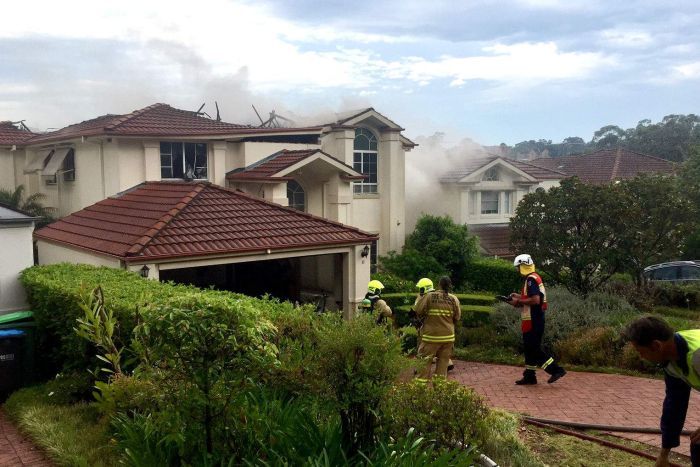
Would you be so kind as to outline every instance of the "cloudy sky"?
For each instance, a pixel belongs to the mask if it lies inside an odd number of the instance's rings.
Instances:
[[[428,136],[440,130],[456,141],[467,136],[483,144],[514,143],[522,140],[544,138],[559,141],[570,135],[590,140],[593,131],[608,123],[630,128],[645,117],[655,121],[670,113],[700,113],[700,3],[696,0],[654,1],[560,0],[471,0],[467,1],[319,0],[204,0],[183,2],[170,0],[71,1],[39,0],[4,2],[0,42],[0,120],[25,120],[30,127],[43,131],[108,113],[125,113],[159,101],[193,111],[206,101],[205,111],[213,114],[216,99],[227,122],[254,123],[256,118],[250,106],[291,116],[318,116],[371,105],[405,127],[408,137]]]

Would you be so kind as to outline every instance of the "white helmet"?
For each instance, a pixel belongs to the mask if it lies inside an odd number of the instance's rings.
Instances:
[[[518,266],[522,264],[527,265],[533,265],[534,263],[530,255],[528,254],[520,254],[514,259],[513,266],[517,268]]]

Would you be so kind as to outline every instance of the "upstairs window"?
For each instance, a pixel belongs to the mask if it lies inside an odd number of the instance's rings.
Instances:
[[[162,179],[207,179],[207,145],[203,143],[169,142],[160,142],[161,176]]]
[[[377,170],[377,140],[375,135],[367,129],[359,128],[355,130],[353,168],[367,177],[362,181],[354,183],[354,193],[378,193]]]
[[[62,147],[51,150],[49,154],[43,159],[42,177],[47,185],[54,185],[58,183],[60,176],[63,181],[71,182],[76,180],[75,160],[74,149]]]
[[[481,214],[499,214],[499,192],[493,191],[482,191],[481,194]]]
[[[305,211],[305,192],[302,186],[295,180],[291,180],[287,182],[287,194],[289,207],[291,207],[300,211]]]
[[[499,181],[499,177],[498,172],[496,167],[490,167],[484,174],[482,181]]]

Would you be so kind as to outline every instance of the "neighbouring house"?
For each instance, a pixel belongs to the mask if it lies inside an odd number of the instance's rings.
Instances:
[[[26,162],[26,157],[23,144],[28,140],[37,135],[23,127],[21,123],[16,124],[9,121],[0,121],[0,188],[11,190],[24,183],[24,177],[23,172]]]
[[[19,281],[19,274],[24,269],[30,267],[34,264],[34,259],[32,235],[36,218],[4,205],[0,204],[0,244],[2,244],[2,251],[0,255],[0,304],[0,314],[26,309],[27,305],[24,290]]]
[[[133,270],[150,279],[172,281],[239,292],[255,296],[267,293],[278,298],[301,302],[325,295],[327,309],[342,309],[349,317],[364,295],[370,275],[369,246],[378,237],[352,227],[205,181],[162,181],[143,183],[66,216],[35,232],[40,264],[73,262]]]
[[[515,160],[500,156],[491,156],[469,160],[466,164],[451,171],[440,178],[444,210],[441,214],[447,214],[456,222],[468,225],[471,232],[479,237],[481,251],[485,255],[512,259],[517,253],[510,250],[509,221],[522,197],[540,188],[545,190],[558,185],[562,179],[575,176],[587,183],[611,183],[617,180],[632,178],[641,173],[674,173],[675,164],[666,160],[619,148],[597,151],[592,153],[551,158],[541,158],[528,161]]]

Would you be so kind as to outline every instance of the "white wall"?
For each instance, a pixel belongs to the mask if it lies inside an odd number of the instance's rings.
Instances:
[[[28,225],[20,226],[0,225],[0,243],[2,247],[0,251],[0,287],[0,314],[27,308],[25,292],[19,281],[19,272],[33,265],[33,249],[32,242],[33,222]]]
[[[38,261],[40,265],[49,264],[55,264],[65,262],[75,264],[87,264],[97,266],[104,266],[116,268],[121,268],[120,260],[114,257],[104,256],[84,250],[77,249],[48,242],[44,240],[37,240],[38,254]]]

